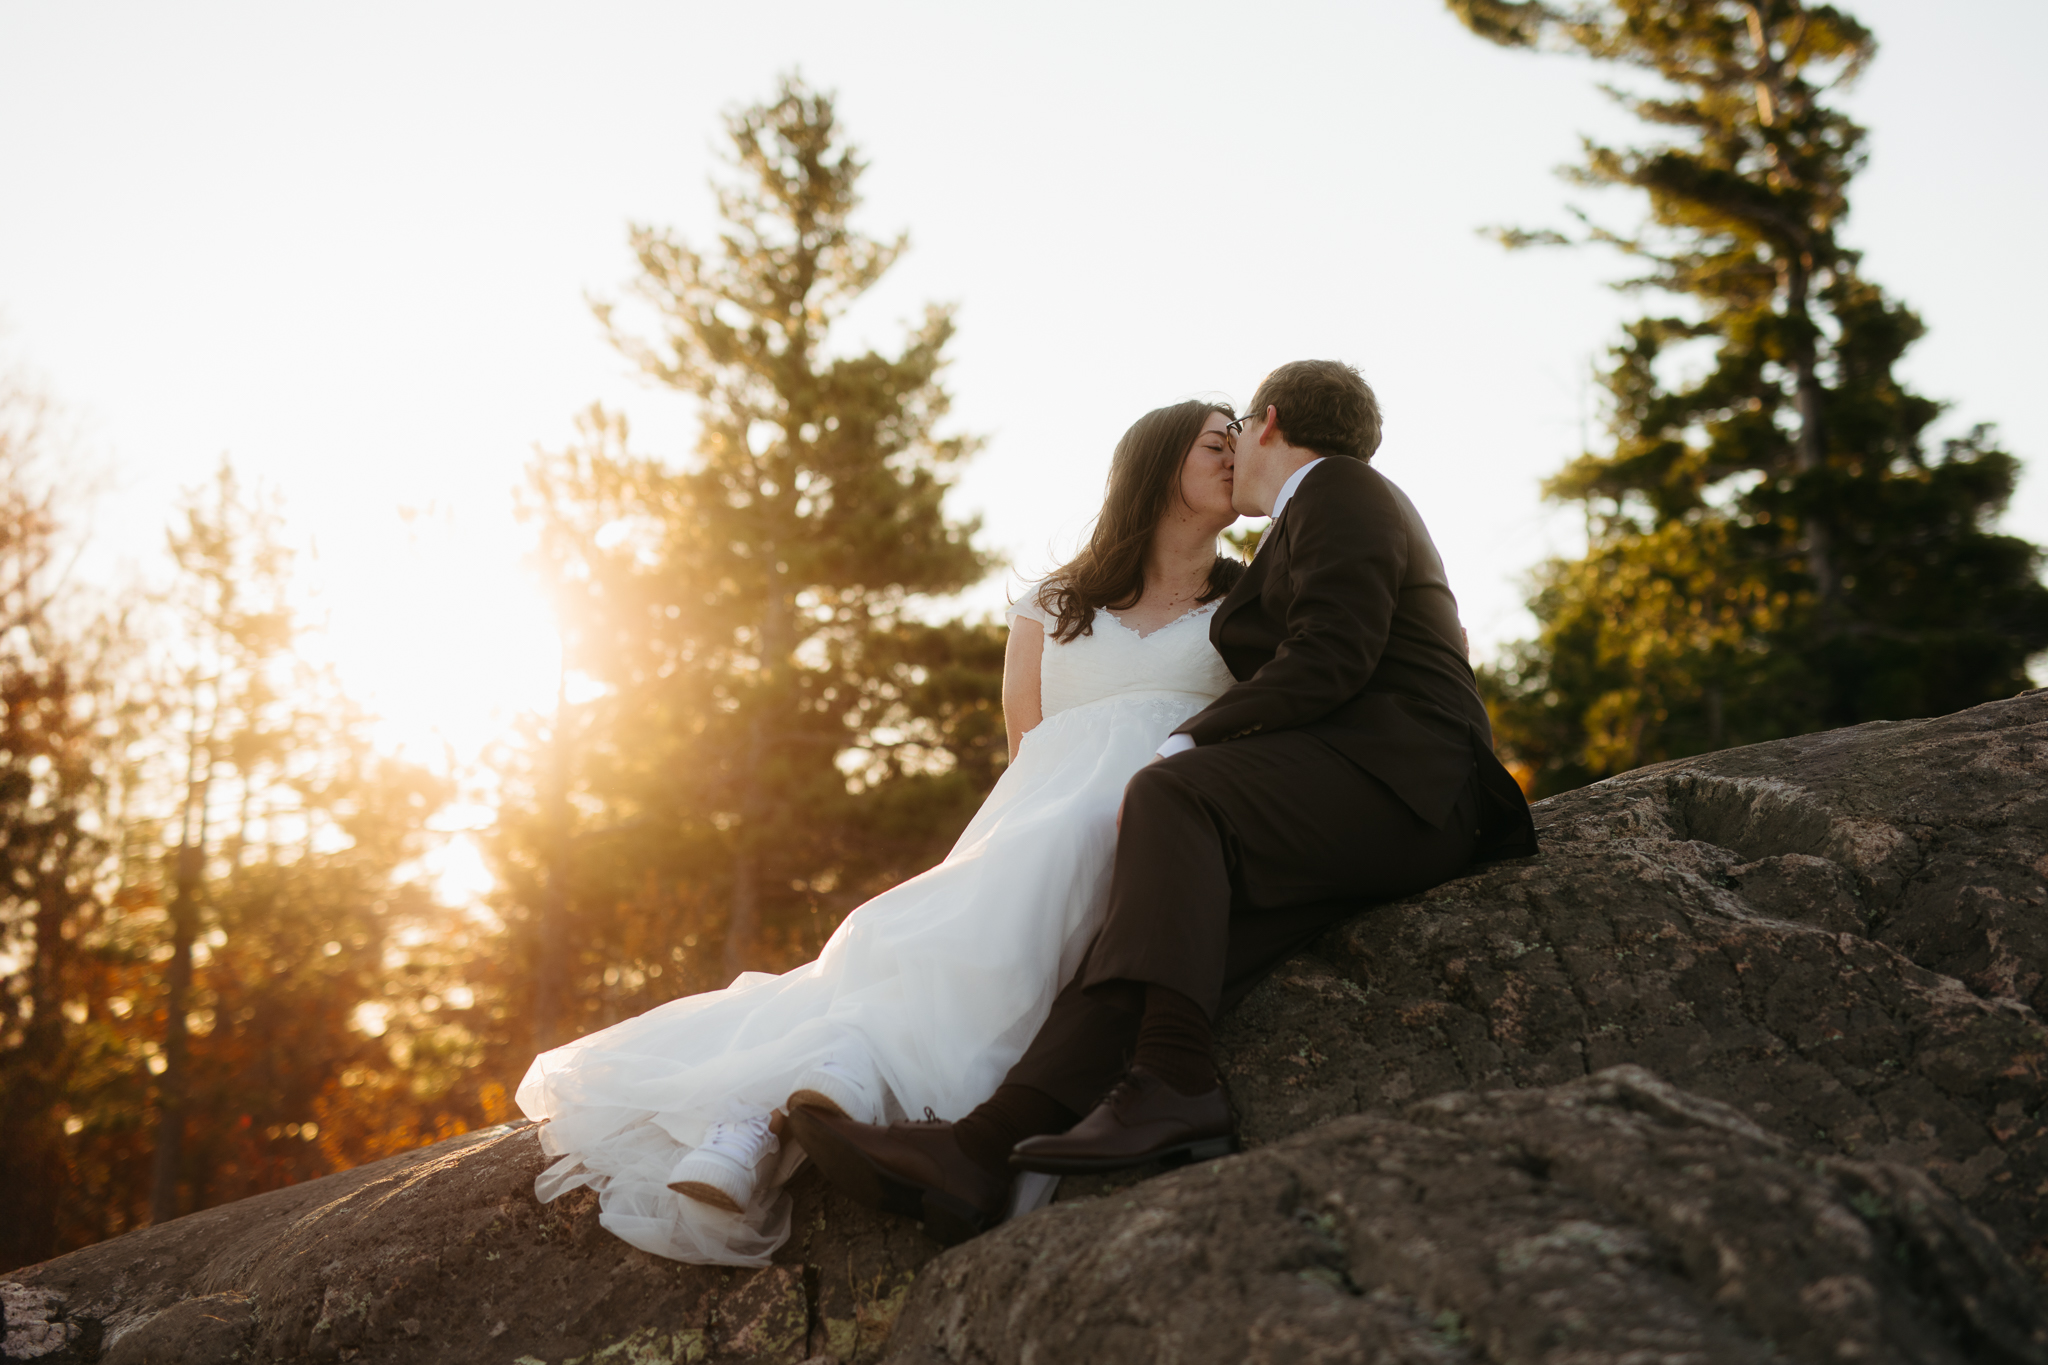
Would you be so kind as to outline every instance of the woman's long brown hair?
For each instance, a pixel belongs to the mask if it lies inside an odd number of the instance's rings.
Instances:
[[[1096,609],[1122,610],[1136,604],[1143,594],[1145,559],[1156,530],[1172,499],[1180,495],[1180,476],[1186,457],[1212,414],[1236,415],[1227,404],[1190,400],[1149,412],[1132,425],[1117,444],[1111,462],[1104,503],[1086,549],[1050,576],[1040,594],[1040,605],[1055,616],[1054,641],[1064,643],[1091,632]],[[1208,589],[1197,601],[1204,603],[1223,596],[1244,572],[1244,564],[1219,555],[1209,574]]]

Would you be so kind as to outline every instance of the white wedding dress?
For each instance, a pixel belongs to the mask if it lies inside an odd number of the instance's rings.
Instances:
[[[1047,633],[1041,673],[1043,715],[944,862],[861,905],[843,921],[814,962],[784,974],[743,973],[726,989],[681,998],[537,1057],[517,1091],[525,1114],[547,1121],[539,1140],[555,1161],[535,1181],[542,1202],[586,1184],[600,1195],[603,1226],[638,1248],[683,1261],[758,1266],[789,1236],[789,1200],[781,1188],[802,1157],[792,1143],[764,1160],[754,1199],[741,1215],[723,1212],[669,1190],[672,1168],[716,1123],[779,1109],[806,1070],[852,1043],[865,1048],[883,1082],[885,1115],[960,1117],[991,1095],[1042,1023],[1102,920],[1107,896],[1117,812],[1126,782],[1173,729],[1230,685],[1231,677],[1206,637],[1213,602],[1143,636],[1099,610],[1091,633],[1059,645]],[[1035,584],[1010,610],[1012,629],[1048,629]]]

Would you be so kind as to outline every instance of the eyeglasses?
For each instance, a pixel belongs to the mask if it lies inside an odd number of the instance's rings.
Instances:
[[[1225,431],[1233,440],[1241,434],[1245,426],[1249,423],[1263,419],[1264,409],[1257,413],[1251,413],[1238,417],[1226,424]]]

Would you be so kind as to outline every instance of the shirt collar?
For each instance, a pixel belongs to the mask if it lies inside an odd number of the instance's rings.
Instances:
[[[1271,513],[1272,523],[1277,524],[1279,518],[1308,472],[1323,461],[1324,457],[1317,457],[1298,468],[1283,485],[1277,496]]]

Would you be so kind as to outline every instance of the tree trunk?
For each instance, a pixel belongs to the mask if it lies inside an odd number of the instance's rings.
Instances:
[[[151,1223],[162,1223],[178,1216],[178,1182],[182,1162],[186,1103],[189,1084],[187,1015],[192,979],[192,951],[197,929],[199,885],[204,872],[213,740],[219,698],[215,696],[216,714],[210,718],[205,737],[198,736],[196,724],[188,736],[188,771],[170,914],[172,925],[172,953],[167,978],[164,1054],[165,1067],[158,1088],[158,1126],[152,1173]]]
[[[569,708],[566,697],[566,657],[560,677],[551,745],[549,789],[547,798],[548,862],[537,931],[537,951],[534,980],[534,1040],[536,1051],[545,1051],[566,1040],[567,992],[567,935],[569,862],[571,854],[569,795]]]
[[[759,636],[762,686],[753,703],[739,784],[739,825],[735,843],[732,899],[724,945],[723,963],[727,982],[754,964],[760,926],[763,837],[769,813],[770,795],[765,777],[771,746],[770,723],[786,721],[786,698],[793,606],[784,587],[785,575],[776,563],[777,548],[771,543],[765,547],[768,563],[768,583]]]
[[[766,751],[765,724],[758,713],[750,719],[740,782],[740,819],[735,842],[731,901],[723,948],[724,975],[728,983],[749,966],[759,918],[759,854],[756,829],[766,810],[764,786],[759,773]]]
[[[53,1064],[61,1048],[63,992],[69,947],[65,931],[77,903],[67,875],[74,839],[59,834],[52,839],[48,860],[37,879],[34,951],[29,964],[29,993],[32,1016],[23,1036],[22,1051],[36,1066]]]
[[[63,987],[68,975],[69,946],[64,930],[78,903],[67,876],[75,841],[59,834],[37,881],[34,949],[28,969],[31,1015],[20,1046],[0,1059],[0,1079],[14,1108],[0,1129],[0,1163],[9,1172],[9,1218],[0,1221],[0,1264],[19,1265],[45,1260],[57,1250],[59,1199],[67,1184],[61,1149],[64,1139],[57,1113],[63,1090]]]
[[[178,1183],[182,1161],[186,1101],[189,1082],[187,1016],[192,978],[192,948],[196,937],[197,889],[204,847],[182,842],[177,855],[176,887],[170,910],[173,930],[172,951],[166,992],[165,1069],[159,1084],[158,1129],[154,1154],[150,1222],[160,1224],[178,1216]],[[204,837],[204,816],[200,835]]]
[[[1794,448],[1795,469],[1802,477],[1823,468],[1825,458],[1822,406],[1823,392],[1817,373],[1816,327],[1811,316],[1809,298],[1812,257],[1802,252],[1787,254],[1787,318],[1792,336],[1789,360],[1793,371],[1798,428]],[[1839,585],[1833,562],[1830,529],[1810,506],[1801,513],[1804,551],[1815,588],[1823,630],[1831,627],[1837,614]]]

